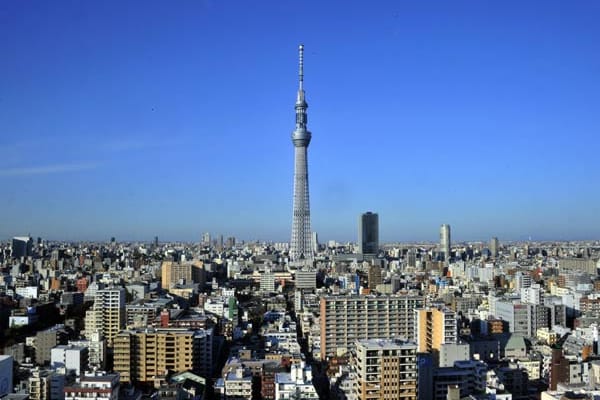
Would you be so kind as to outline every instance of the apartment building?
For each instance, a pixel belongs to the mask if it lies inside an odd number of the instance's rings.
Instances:
[[[183,328],[165,328],[130,330],[122,331],[114,339],[114,370],[120,373],[122,382],[153,382],[155,376],[163,374],[167,370],[178,372],[191,370],[204,377],[208,377],[212,371],[212,344],[213,334],[212,330],[190,330]]]
[[[102,336],[106,338],[107,344],[110,348],[114,338],[124,326],[125,320],[125,288],[112,288],[99,290],[94,293],[94,302],[92,308],[86,312],[85,325],[86,337],[90,339],[94,333],[99,332]]]
[[[164,261],[161,266],[161,285],[164,290],[168,290],[175,285],[183,282],[186,284],[197,283],[204,285],[206,280],[204,266],[202,261],[196,261],[192,263],[178,263],[170,261]]]
[[[357,384],[355,388],[356,398],[360,400],[375,399],[417,400],[417,388],[418,375],[417,370],[417,345],[413,342],[388,339],[369,339],[367,340],[358,340],[356,344],[356,362]]]
[[[345,354],[354,348],[356,340],[384,338],[393,338],[414,339],[414,309],[424,307],[424,297],[404,294],[406,295],[378,296],[323,296],[320,301],[321,355],[323,360],[333,356]]]
[[[419,352],[428,352],[439,353],[442,344],[449,344],[456,343],[458,338],[457,319],[456,313],[452,310],[443,306],[442,308],[431,308],[417,309],[414,311],[415,315],[415,339],[417,343]]]

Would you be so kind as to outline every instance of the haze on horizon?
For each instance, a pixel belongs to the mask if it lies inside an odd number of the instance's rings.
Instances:
[[[381,242],[437,241],[440,223],[451,224],[453,240],[486,240],[495,235],[502,240],[571,240],[600,238],[599,134],[600,74],[600,2],[565,2],[488,3],[473,1],[445,2],[302,2],[185,1],[77,2],[6,1],[0,4],[0,182],[2,186],[0,240],[23,234],[66,240],[153,240],[198,241],[203,231],[250,240],[289,241],[292,217],[293,149],[290,137],[294,124],[298,43],[305,44],[305,87],[308,104],[308,125],[313,135],[308,155],[312,226],[321,240],[356,241],[358,214],[370,210],[380,215]]]

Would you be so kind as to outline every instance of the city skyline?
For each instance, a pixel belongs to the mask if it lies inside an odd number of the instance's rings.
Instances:
[[[0,183],[3,187],[1,240],[25,234],[53,239],[120,240],[150,240],[157,235],[165,240],[197,241],[205,231],[246,239],[289,241],[293,162],[289,144],[295,87],[296,45],[305,43],[309,57],[311,129],[319,133],[311,145],[311,223],[321,240],[356,241],[356,216],[365,210],[378,212],[381,242],[437,240],[439,224],[452,225],[452,240],[539,240],[598,239],[600,235],[600,190],[594,183],[600,164],[594,150],[598,143],[600,94],[597,16],[600,6],[590,1],[566,5],[559,2],[532,2],[513,7],[462,1],[419,4],[386,2],[370,7],[309,2],[304,5],[187,2],[175,7],[152,2],[69,4],[6,2],[0,8],[0,48],[4,55],[0,70],[4,82],[0,99]]]

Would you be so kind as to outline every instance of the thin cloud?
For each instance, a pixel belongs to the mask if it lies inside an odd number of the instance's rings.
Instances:
[[[76,172],[95,168],[99,165],[91,162],[86,164],[67,164],[51,165],[32,167],[26,167],[12,168],[0,169],[0,177],[22,176],[37,175],[42,175],[60,173]]]

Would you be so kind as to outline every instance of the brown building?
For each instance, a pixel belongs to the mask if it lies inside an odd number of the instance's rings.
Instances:
[[[562,349],[552,349],[551,363],[550,367],[549,380],[549,390],[556,390],[558,383],[569,383],[569,361],[564,357]]]
[[[357,375],[356,398],[361,400],[374,399],[417,400],[417,347],[416,343],[385,339],[375,339],[371,340],[359,340],[356,344],[356,367]]]
[[[167,371],[182,372],[191,370],[203,377],[209,377],[212,370],[212,330],[198,331],[183,329],[171,328],[169,329],[151,329],[122,331],[114,339],[114,370],[120,373],[121,382],[138,382],[149,383],[154,382],[155,376],[160,375]]]
[[[500,334],[509,332],[508,327],[508,322],[500,319],[488,319],[487,322],[487,332],[490,334]]]
[[[76,283],[77,291],[83,293],[87,290],[88,284],[88,279],[85,277],[83,277],[78,279],[77,278]]]

